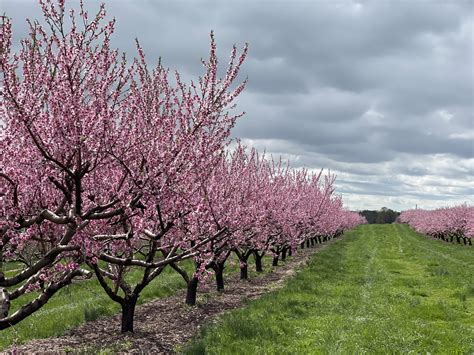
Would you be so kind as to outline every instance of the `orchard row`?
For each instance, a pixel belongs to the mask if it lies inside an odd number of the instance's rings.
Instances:
[[[461,243],[472,245],[472,238],[474,238],[474,206],[461,205],[459,206],[441,208],[433,210],[425,210],[419,209],[403,211],[399,217],[400,222],[408,224],[417,231],[446,241]]]
[[[104,6],[92,17],[81,5],[78,11],[67,10],[63,1],[40,0],[45,24],[30,20],[30,34],[22,42],[18,53],[14,52],[11,21],[4,15],[1,29],[0,56],[1,75],[0,194],[0,329],[10,327],[37,311],[59,290],[77,279],[95,276],[106,294],[122,307],[122,332],[132,331],[135,306],[142,291],[169,266],[180,273],[188,284],[187,304],[195,304],[198,282],[206,272],[214,272],[218,288],[223,288],[223,266],[232,252],[239,257],[242,278],[247,277],[247,260],[253,254],[260,271],[263,254],[272,254],[274,263],[301,245],[329,239],[364,221],[358,214],[343,210],[342,199],[334,194],[334,175],[293,169],[286,163],[244,148],[230,139],[231,129],[242,115],[235,112],[234,101],[244,88],[246,82],[236,83],[238,74],[247,54],[247,45],[239,52],[234,45],[226,71],[219,77],[215,40],[212,33],[209,58],[203,62],[204,75],[194,82],[185,84],[178,73],[172,74],[159,63],[151,69],[137,40],[137,57],[131,60],[110,47],[115,21],[107,22]],[[189,274],[182,268],[180,260],[194,260],[195,270]],[[128,274],[141,272],[140,282],[130,285]],[[8,265],[15,265],[14,270],[6,272]],[[36,297],[24,296],[32,291]]]

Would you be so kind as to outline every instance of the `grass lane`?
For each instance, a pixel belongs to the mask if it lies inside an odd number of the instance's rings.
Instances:
[[[216,354],[266,353],[270,354],[319,353],[419,353],[474,353],[474,249],[429,239],[414,232],[405,225],[364,225],[346,234],[345,238],[315,255],[311,263],[283,288],[249,304],[246,308],[227,314],[217,323],[204,329],[201,334],[184,352],[191,354],[209,353]]]

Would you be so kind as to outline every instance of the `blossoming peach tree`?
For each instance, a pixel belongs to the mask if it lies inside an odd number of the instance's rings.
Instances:
[[[103,5],[95,16],[90,18],[82,3],[78,14],[73,10],[67,12],[64,1],[40,0],[46,25],[30,21],[30,36],[23,40],[19,54],[12,52],[11,21],[4,16],[1,33],[2,117],[0,172],[0,260],[18,263],[18,268],[8,273],[0,272],[1,329],[14,325],[40,308],[60,289],[77,277],[89,277],[93,271],[108,296],[123,307],[122,331],[133,331],[133,316],[136,302],[142,289],[159,275],[166,265],[194,256],[201,247],[224,234],[224,229],[203,235],[192,227],[184,235],[178,227],[186,215],[199,214],[202,209],[192,197],[200,185],[195,178],[197,170],[203,175],[211,170],[229,139],[230,130],[238,116],[226,112],[246,83],[231,87],[247,54],[247,46],[239,56],[234,46],[225,78],[218,78],[216,47],[212,34],[209,60],[204,62],[205,74],[198,82],[185,85],[176,72],[174,87],[169,81],[169,72],[159,64],[152,70],[148,69],[143,52],[137,42],[138,58],[128,64],[125,56],[110,48],[110,40],[114,30],[114,20],[104,24],[106,13]],[[9,303],[31,289],[41,289],[36,298],[26,303],[15,313],[9,314]],[[135,285],[128,285],[125,275],[133,268],[142,269],[143,278]]]

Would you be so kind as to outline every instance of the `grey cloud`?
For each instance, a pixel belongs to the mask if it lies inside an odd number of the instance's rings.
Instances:
[[[359,203],[381,204],[392,201],[397,208],[411,207],[416,199],[433,201],[429,204],[466,200],[462,194],[473,193],[465,185],[473,182],[474,153],[473,149],[474,125],[473,18],[474,10],[472,1],[412,1],[346,0],[334,2],[326,1],[216,1],[195,1],[107,0],[108,14],[117,18],[117,31],[113,43],[122,50],[134,55],[134,38],[138,37],[151,63],[161,56],[165,65],[183,72],[186,78],[194,78],[203,72],[199,59],[207,56],[210,30],[215,31],[222,65],[226,63],[232,44],[250,42],[250,55],[242,70],[242,78],[249,77],[248,87],[239,99],[237,110],[246,110],[247,116],[237,124],[233,134],[269,152],[285,155],[294,161],[294,165],[317,169],[323,167],[337,170],[341,176],[340,191],[354,207],[364,208]],[[16,39],[27,34],[24,17],[39,17],[39,7],[32,1],[3,0],[0,4],[1,11],[13,17]],[[433,177],[448,185],[442,188],[436,185]],[[90,10],[96,8],[95,2],[86,2]]]
[[[466,158],[472,157],[474,153],[473,141],[468,139],[450,139],[440,135],[429,135],[425,133],[405,130],[392,130],[391,132],[385,134],[385,143],[388,148],[400,152],[419,154],[426,154],[449,153]],[[400,137],[403,137],[403,141],[400,143]]]

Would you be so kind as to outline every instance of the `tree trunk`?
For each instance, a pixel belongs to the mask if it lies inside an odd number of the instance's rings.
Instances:
[[[0,273],[2,269],[3,271],[3,262],[4,264],[3,257],[3,245],[0,245]]]
[[[220,265],[216,263],[216,264],[213,269],[215,273],[216,285],[217,291],[223,291],[224,289],[223,267],[223,265]]]
[[[321,236],[317,236],[318,243],[321,244],[322,243]]]
[[[285,248],[287,247],[283,248],[281,255],[281,260],[284,261],[286,260],[287,252],[287,248]]]
[[[288,250],[288,256],[291,257],[292,255],[292,250],[291,246]]]
[[[240,270],[240,278],[241,280],[245,280],[248,279],[248,267],[247,263],[241,263]]]
[[[2,288],[0,288],[0,318],[5,318],[8,316],[10,307],[10,303],[8,291]]]
[[[301,245],[301,249],[304,249],[305,245],[305,242],[302,242]]]
[[[36,297],[27,303],[23,305],[20,309],[13,313],[9,316],[4,318],[0,318],[0,331],[7,328],[12,327],[38,310],[47,303],[52,296],[61,289],[71,283],[73,278],[77,276],[84,275],[84,271],[80,269],[76,269],[64,275],[63,274],[63,279],[53,283]]]
[[[138,298],[139,297],[135,295],[125,297],[124,301],[121,306],[122,306],[121,332],[121,333],[134,332],[134,317],[135,309]]]
[[[272,267],[273,266],[278,266],[278,262],[279,258],[278,256],[279,255],[273,257]]]
[[[263,255],[259,255],[258,252],[255,252],[254,255],[256,268],[256,272],[263,272],[263,267],[262,263]]]
[[[248,279],[248,259],[252,253],[251,249],[241,253],[240,252],[236,252],[237,257],[238,256],[240,264],[240,280],[244,280]]]
[[[196,305],[197,291],[199,281],[197,277],[194,277],[188,282],[187,287],[186,299],[185,303],[188,305],[192,306]]]
[[[306,247],[309,248],[310,246],[310,241],[308,238],[306,241]]]

